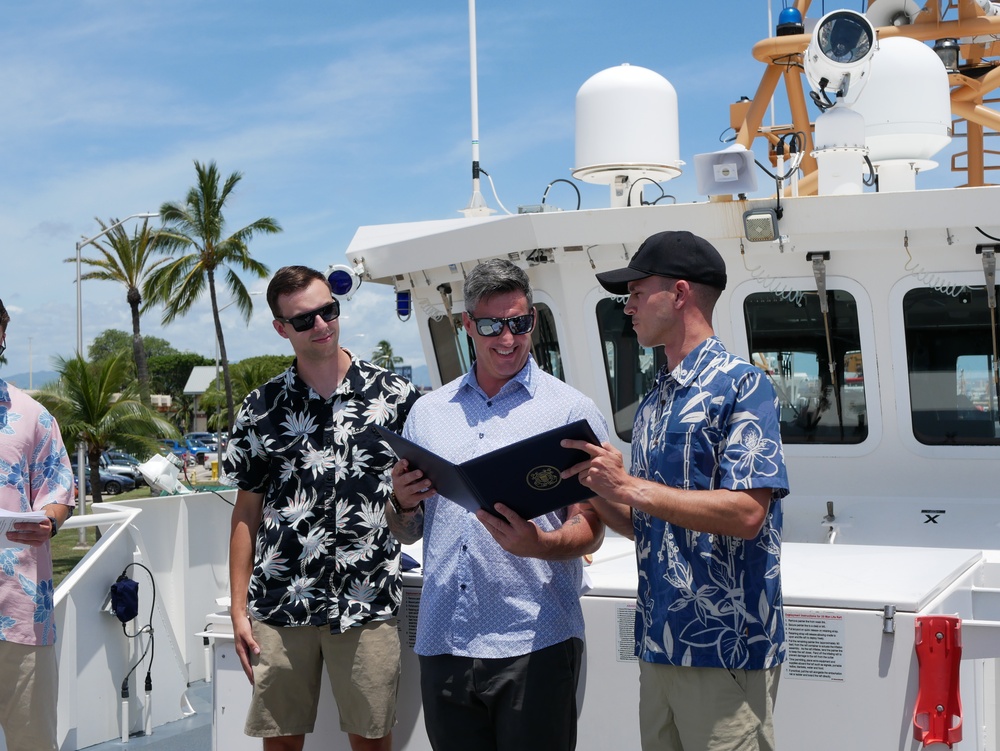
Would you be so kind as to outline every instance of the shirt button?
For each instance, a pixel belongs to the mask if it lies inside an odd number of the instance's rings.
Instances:
[[[464,583],[460,585],[460,589],[463,591],[467,590],[466,589],[466,583],[465,585]]]
[[[487,401],[486,404],[489,407],[493,406],[492,405],[492,401]]]
[[[463,550],[461,551],[467,551],[468,547],[466,544],[463,544],[461,549]]]

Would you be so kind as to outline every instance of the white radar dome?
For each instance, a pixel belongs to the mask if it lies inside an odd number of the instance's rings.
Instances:
[[[679,158],[679,121],[676,91],[669,81],[658,73],[642,67],[624,64],[596,73],[581,86],[576,97],[576,140],[574,177],[588,182],[610,184],[623,175],[631,182],[643,176],[660,182],[679,176],[683,162]]]
[[[852,108],[864,117],[866,142],[871,160],[875,165],[892,160],[915,162],[918,169],[929,169],[937,165],[929,159],[950,143],[951,112],[948,74],[939,57],[930,47],[914,39],[903,37],[890,37],[880,41],[878,54],[873,57],[869,81]]]

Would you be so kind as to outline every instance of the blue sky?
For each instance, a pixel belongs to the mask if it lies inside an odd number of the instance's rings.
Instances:
[[[34,371],[49,370],[54,355],[72,356],[75,348],[75,266],[65,263],[78,240],[100,231],[94,217],[108,221],[182,199],[195,178],[193,161],[216,161],[224,175],[239,170],[245,175],[226,215],[232,229],[267,214],[282,223],[284,233],[255,240],[250,250],[273,270],[292,262],[319,267],[341,261],[357,226],[455,217],[471,197],[468,5],[460,0],[413,3],[266,2],[55,0],[0,5],[0,294],[11,313],[5,374],[25,372]],[[748,54],[753,43],[768,35],[768,0],[713,3],[495,0],[477,5],[481,160],[507,209],[540,202],[545,186],[574,168],[574,103],[577,90],[594,73],[625,62],[653,69],[673,83],[679,98],[681,158],[689,164],[683,176],[663,186],[681,201],[694,200],[693,154],[721,149],[729,103],[753,94],[764,67]],[[342,342],[366,356],[379,339],[388,339],[408,364],[424,363],[415,324],[396,321],[388,292],[370,283],[345,305]],[[230,360],[290,350],[273,331],[262,296],[248,328],[232,308],[222,312]],[[131,329],[123,287],[91,280],[83,284],[85,345],[106,328]],[[157,311],[143,317],[143,332],[168,339],[177,349],[215,356],[208,300],[186,317],[163,328]],[[584,207],[608,205],[608,187],[579,183]],[[546,202],[573,209],[576,199],[568,185],[555,185]],[[491,208],[498,206],[487,183],[482,190]],[[249,283],[253,290],[264,290],[267,280]],[[771,2],[775,22],[782,3]]]

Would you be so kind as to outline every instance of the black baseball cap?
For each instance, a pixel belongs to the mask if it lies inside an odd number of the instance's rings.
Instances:
[[[725,290],[727,279],[726,266],[721,254],[708,241],[687,231],[663,231],[647,238],[629,262],[628,267],[596,274],[599,283],[608,291],[615,295],[628,295],[628,283],[650,276],[659,276],[681,279]]]

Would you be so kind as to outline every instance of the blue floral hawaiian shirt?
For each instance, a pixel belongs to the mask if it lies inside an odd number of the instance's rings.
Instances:
[[[352,356],[352,364],[337,391],[326,400],[300,379],[295,365],[246,396],[227,447],[224,481],[247,491],[264,493],[262,520],[256,538],[254,564],[249,586],[248,606],[255,619],[279,626],[328,626],[333,633],[396,616],[401,596],[399,542],[388,532],[383,509],[392,489],[388,474],[396,457],[371,426],[377,424],[399,433],[418,393],[407,379]]]
[[[781,498],[789,492],[781,442],[775,391],[763,371],[727,352],[719,339],[713,336],[698,346],[672,371],[663,370],[635,414],[631,474],[682,490],[773,488],[770,510],[757,537],[749,540],[689,530],[635,510],[633,516],[639,572],[639,586],[636,619],[636,653],[643,661],[685,666],[760,669],[775,667],[784,660],[786,650],[780,579]]]
[[[72,471],[57,423],[44,407],[22,391],[0,379],[0,509],[18,513],[39,511],[51,502],[74,506]],[[5,539],[0,542],[0,641],[45,646],[55,643],[55,633],[51,550],[48,542],[38,547],[12,545]]]

